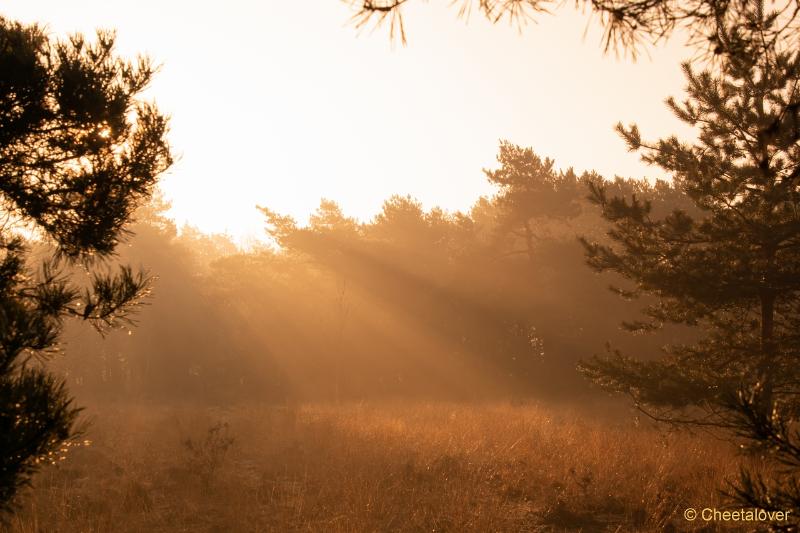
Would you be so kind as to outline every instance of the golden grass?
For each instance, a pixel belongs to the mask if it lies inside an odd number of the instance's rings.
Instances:
[[[22,501],[21,511],[11,520],[10,532],[66,532],[376,532],[393,531],[458,532],[615,531],[620,532],[717,531],[700,521],[692,524],[683,519],[684,508],[720,505],[718,491],[727,476],[734,476],[738,459],[724,444],[711,438],[638,427],[630,421],[613,423],[560,408],[500,405],[400,404],[382,405],[305,406],[294,409],[255,406],[226,409],[130,407],[98,409],[88,435],[93,444],[71,452],[67,460],[43,471]],[[224,437],[234,437],[234,444],[227,448]]]

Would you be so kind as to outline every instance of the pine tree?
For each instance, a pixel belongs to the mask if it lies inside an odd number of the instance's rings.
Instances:
[[[687,38],[689,44],[706,53],[715,54],[726,53],[726,45],[718,41],[719,31],[745,21],[754,9],[775,11],[779,14],[781,24],[760,28],[766,41],[792,40],[791,36],[800,29],[797,18],[800,13],[797,0],[760,2],[752,0],[576,0],[573,4],[596,15],[604,31],[603,43],[605,50],[621,51],[635,58],[644,44],[654,44],[667,39],[679,28]],[[468,18],[474,10],[495,24],[504,19],[520,27],[542,15],[551,13],[565,3],[560,0],[452,0],[450,4],[458,7],[458,17]],[[347,0],[355,8],[352,20],[357,28],[362,28],[373,22],[377,25],[388,23],[390,27],[390,38],[399,37],[405,44],[406,33],[402,10],[411,0]]]
[[[580,215],[578,178],[572,170],[562,171],[555,170],[553,160],[548,158],[542,159],[530,148],[524,148],[505,141],[501,141],[497,158],[500,168],[493,170],[483,169],[488,181],[499,188],[495,201],[499,208],[497,220],[499,235],[509,235],[522,241],[523,247],[506,252],[506,255],[526,254],[529,261],[533,262],[535,258],[535,246],[537,238],[542,232],[537,226],[542,225],[548,220],[565,221]]]
[[[123,322],[132,305],[148,291],[147,275],[124,266],[114,275],[100,263],[112,253],[134,209],[150,195],[158,175],[172,163],[166,136],[167,121],[154,106],[135,99],[148,84],[154,72],[146,58],[130,63],[114,56],[114,34],[99,31],[93,44],[76,34],[65,41],[51,40],[38,26],[27,26],[0,18],[0,205],[4,223],[0,229],[0,513],[12,510],[14,497],[41,465],[57,460],[76,435],[75,422],[79,412],[62,381],[48,372],[43,362],[57,350],[64,320],[73,317],[91,322],[100,330]],[[49,243],[56,252],[37,267],[27,236]],[[86,279],[71,278],[69,273],[84,268]]]
[[[674,184],[696,205],[699,215],[678,209],[661,218],[653,217],[651,203],[639,198],[608,197],[602,186],[591,186],[592,199],[602,207],[603,217],[611,223],[612,245],[585,242],[589,264],[599,271],[615,271],[632,282],[632,288],[618,291],[625,296],[651,295],[655,301],[645,309],[646,320],[626,325],[634,331],[648,331],[669,323],[696,328],[699,338],[694,344],[667,347],[663,358],[642,360],[615,353],[582,364],[583,371],[602,385],[631,395],[640,407],[659,420],[721,427],[759,447],[774,450],[776,459],[793,467],[790,476],[767,483],[745,472],[735,494],[740,500],[768,508],[786,495],[789,486],[797,487],[796,467],[800,466],[799,439],[789,430],[800,411],[800,386],[796,363],[800,354],[800,75],[800,52],[795,41],[773,38],[785,22],[779,13],[767,13],[762,2],[750,2],[740,22],[719,26],[716,38],[721,49],[716,60],[699,73],[687,62],[683,67],[688,83],[686,101],[667,100],[676,117],[697,128],[699,135],[695,143],[684,143],[673,137],[650,143],[643,142],[636,126],[617,128],[632,150],[642,150],[644,161],[661,167],[673,176]]]

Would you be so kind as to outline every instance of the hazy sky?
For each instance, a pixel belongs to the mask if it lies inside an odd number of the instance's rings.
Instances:
[[[205,231],[228,232],[244,240],[262,235],[263,222],[254,205],[264,205],[304,220],[323,197],[338,201],[347,213],[368,220],[391,193],[411,194],[429,207],[437,205],[453,210],[468,208],[480,195],[491,192],[480,169],[494,165],[498,140],[504,138],[555,159],[557,166],[594,169],[606,176],[663,177],[658,169],[643,166],[611,129],[617,121],[639,123],[645,139],[689,131],[662,104],[667,95],[680,96],[684,83],[678,63],[690,55],[678,38],[634,62],[602,53],[599,27],[569,7],[552,16],[542,15],[520,32],[506,23],[492,25],[474,13],[468,24],[458,19],[449,1],[419,2],[405,9],[409,45],[390,44],[387,27],[359,33],[348,21],[352,10],[339,0],[185,1],[5,0],[0,13],[8,18],[45,24],[54,36],[76,31],[91,33],[98,27],[118,30],[118,51],[125,55],[146,54],[163,67],[147,95],[172,117],[170,138],[179,160],[161,182],[178,223],[187,221]]]

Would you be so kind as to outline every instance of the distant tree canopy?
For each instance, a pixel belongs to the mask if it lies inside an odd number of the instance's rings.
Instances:
[[[55,461],[65,441],[73,436],[77,411],[62,381],[34,362],[57,351],[65,317],[78,317],[102,328],[117,324],[149,287],[146,275],[123,266],[116,275],[88,269],[89,263],[111,255],[133,210],[149,196],[158,176],[172,163],[165,137],[167,122],[154,106],[137,101],[136,97],[150,81],[154,71],[147,61],[128,62],[113,55],[114,35],[100,31],[92,44],[78,34],[63,42],[50,39],[39,26],[27,26],[0,18],[0,206],[4,223],[0,232],[0,511],[9,511],[14,496],[41,464]],[[55,246],[56,256],[33,268],[34,259],[23,235],[27,231]],[[71,278],[65,268],[83,265],[87,277]]]
[[[495,200],[501,210],[498,221],[500,231],[510,233],[524,241],[524,249],[508,251],[508,253],[525,253],[532,262],[535,256],[535,246],[534,241],[537,231],[533,228],[533,224],[542,224],[549,220],[557,220],[562,223],[580,214],[580,209],[578,189],[579,181],[572,168],[565,172],[554,171],[554,161],[550,159],[542,159],[534,153],[531,148],[522,148],[505,141],[501,141],[497,159],[501,166],[495,170],[483,170],[489,181],[500,189]],[[588,174],[581,179],[585,181],[591,179]]]
[[[577,233],[603,238],[599,213],[586,199],[585,180],[601,178],[591,174],[560,180],[573,174],[548,165],[551,172],[527,172],[546,160],[529,149],[502,142],[497,165],[487,171],[514,187],[497,184],[495,195],[481,199],[466,213],[425,207],[411,196],[390,196],[373,219],[363,222],[351,217],[332,200],[324,200],[304,224],[263,207],[269,234],[277,245],[239,252],[224,236],[210,237],[186,228],[180,231],[163,216],[164,204],[157,201],[136,211],[135,237],[118,250],[124,262],[151,266],[159,275],[153,286],[159,297],[139,314],[135,331],[110,332],[102,342],[75,324],[66,331],[72,355],[49,362],[49,367],[65,375],[74,393],[83,401],[112,398],[222,402],[294,398],[320,400],[398,397],[455,399],[533,396],[566,398],[588,393],[587,385],[574,370],[577,360],[608,340],[636,351],[654,350],[664,339],[656,336],[627,339],[616,326],[636,311],[598,285],[596,275],[584,266]],[[643,196],[668,213],[680,199],[669,184],[618,179],[607,184],[613,191]],[[527,244],[520,230],[526,221],[533,232],[532,253],[518,254]],[[519,193],[522,203],[508,202]],[[514,225],[508,225],[511,206]],[[556,198],[564,207],[552,206]]]
[[[276,295],[291,287],[295,296],[286,298],[281,319],[318,325],[293,341],[279,344],[299,353],[293,363],[306,359],[302,380],[319,371],[317,391],[324,391],[340,368],[353,370],[341,379],[339,390],[349,394],[426,394],[451,398],[461,395],[571,394],[580,389],[573,370],[578,356],[595,342],[616,338],[616,322],[626,317],[626,309],[594,282],[594,275],[583,266],[576,234],[596,232],[601,220],[586,200],[585,182],[603,179],[595,174],[557,170],[553,161],[536,155],[532,150],[501,141],[496,168],[484,170],[488,180],[498,188],[494,197],[481,199],[469,213],[448,213],[438,208],[427,209],[410,196],[391,196],[372,220],[362,223],[345,215],[336,203],[324,199],[305,225],[264,207],[268,233],[281,248],[268,254],[261,268],[276,269],[280,258],[280,276],[276,272],[272,289]],[[623,192],[636,191],[657,203],[670,204],[678,199],[669,185],[618,179],[610,185]],[[270,301],[245,288],[233,298],[239,302]],[[601,319],[594,316],[595,305],[610,309]],[[285,336],[286,326],[272,335],[272,345]],[[262,307],[263,311],[247,313],[252,316],[276,313]]]

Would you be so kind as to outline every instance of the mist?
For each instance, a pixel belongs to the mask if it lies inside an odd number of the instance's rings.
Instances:
[[[486,33],[507,20],[521,34],[558,4],[553,0],[465,3],[425,13],[424,1],[343,2],[350,17],[347,39],[324,29],[335,10],[281,2],[261,29],[265,6],[199,10],[194,20],[185,5],[122,20],[120,7],[97,6],[97,13],[136,31],[169,57],[190,61],[153,86],[163,66],[130,50],[113,30],[63,36],[28,20],[27,6],[13,4],[23,23],[0,16],[0,530],[11,533],[328,531],[333,532],[554,532],[797,531],[800,514],[800,334],[800,8],[751,0],[576,2],[617,67],[604,70],[561,41],[578,16],[571,11],[528,43]],[[672,83],[662,72],[635,65],[647,51],[672,61],[675,50],[692,53],[679,69],[685,88],[662,103],[681,127],[660,139],[644,124],[618,122],[609,132],[638,164],[613,155],[593,125],[610,113],[655,118],[634,100]],[[467,19],[474,6],[480,39],[439,30],[444,11]],[[384,31],[387,54],[355,41],[367,28]],[[422,47],[412,48],[407,22],[419,24]],[[535,43],[536,62],[513,46]],[[75,13],[55,12],[60,23],[74,23]]]

